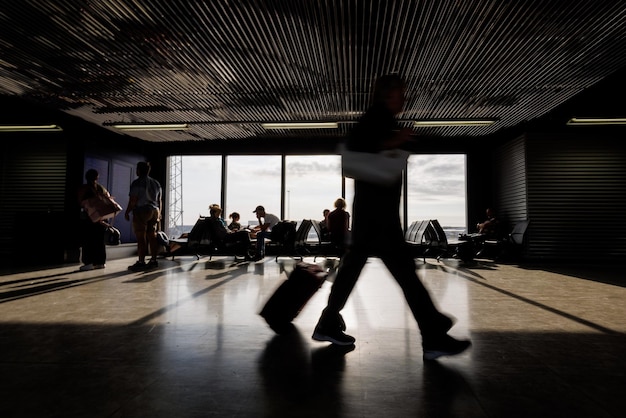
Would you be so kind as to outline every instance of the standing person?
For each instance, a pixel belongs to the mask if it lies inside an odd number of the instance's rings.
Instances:
[[[446,334],[453,324],[453,320],[439,311],[415,272],[415,262],[406,245],[400,221],[399,208],[401,192],[401,178],[390,186],[382,186],[355,179],[355,192],[353,206],[352,243],[342,259],[325,308],[315,328],[312,338],[319,341],[327,341],[339,345],[353,345],[356,338],[344,333],[346,326],[340,314],[369,256],[379,257],[399,284],[421,332],[424,360],[431,360],[441,356],[461,353],[470,346],[470,342],[456,339]],[[387,149],[397,148],[409,140],[411,132],[409,128],[398,129],[395,117],[404,107],[405,84],[401,77],[387,74],[376,81],[373,93],[373,104],[362,117],[347,139],[346,149],[353,151],[375,153]]]
[[[277,216],[266,212],[263,206],[260,205],[252,212],[256,214],[259,225],[255,226],[254,230],[256,233],[256,239],[257,239],[255,260],[261,260],[265,255],[265,239],[270,237],[272,228],[281,221]]]
[[[81,271],[86,271],[105,268],[106,256],[106,251],[104,239],[105,232],[108,226],[107,221],[92,222],[84,208],[81,208],[80,220],[81,228],[82,260],[83,264],[80,268]],[[88,169],[85,175],[86,183],[81,186],[78,191],[78,200],[81,205],[84,200],[101,195],[109,196],[109,193],[104,186],[98,183],[99,174],[97,170],[93,169]]]
[[[130,212],[133,214],[132,226],[137,239],[137,245],[138,261],[133,265],[128,268],[133,271],[140,271],[158,267],[158,263],[156,258],[159,246],[156,233],[160,219],[162,207],[162,189],[160,183],[156,180],[149,176],[151,168],[149,162],[137,162],[136,171],[138,178],[131,183],[129,195],[129,202],[125,212],[125,219],[130,221]],[[147,264],[145,260],[148,252],[149,247],[151,258]]]
[[[330,240],[337,248],[342,255],[345,250],[346,242],[347,244],[350,225],[350,214],[345,210],[346,202],[342,197],[335,200],[334,205],[335,209],[327,215],[327,223]]]

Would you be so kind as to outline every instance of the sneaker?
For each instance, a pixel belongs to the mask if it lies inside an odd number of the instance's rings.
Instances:
[[[446,334],[442,337],[440,337],[435,340],[426,342],[423,343],[423,356],[424,360],[434,360],[443,356],[449,356],[459,354],[461,353],[471,346],[471,342],[467,340],[458,340]]]
[[[346,325],[342,315],[338,313],[332,314],[327,313],[325,308],[315,329],[322,329],[327,328],[338,327],[342,331],[346,331]]]
[[[82,271],[89,271],[94,269],[94,265],[90,263],[91,264],[86,264],[80,267],[79,270]]]
[[[142,262],[138,261],[133,265],[128,267],[129,270],[136,272],[145,270],[146,268],[147,267],[145,262]]]
[[[341,329],[337,329],[333,331],[325,330],[319,326],[316,327],[312,336],[312,339],[318,341],[327,341],[337,345],[343,346],[347,346],[355,344],[355,338],[349,335],[344,333]]]
[[[146,266],[147,269],[153,269],[158,267],[158,263],[157,260],[153,259],[149,261]]]
[[[94,269],[103,269],[107,266],[104,264],[96,264],[95,266],[94,264]]]

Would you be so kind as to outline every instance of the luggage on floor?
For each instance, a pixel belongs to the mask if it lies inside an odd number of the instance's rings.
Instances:
[[[104,233],[104,240],[106,245],[120,245],[121,243],[121,235],[120,230],[111,225],[110,224],[106,229]]]
[[[328,274],[323,268],[315,264],[301,262],[297,262],[293,271],[286,280],[282,283],[268,300],[259,314],[264,318],[272,330],[279,334],[287,332],[291,327],[291,322],[299,313],[308,301],[322,285],[326,279]]]

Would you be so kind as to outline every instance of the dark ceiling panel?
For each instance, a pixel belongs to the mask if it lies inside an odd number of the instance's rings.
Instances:
[[[118,123],[189,122],[189,131],[133,132],[129,134],[150,142],[195,141],[273,137],[343,136],[368,104],[370,87],[377,76],[391,72],[401,73],[408,81],[408,100],[401,119],[448,118],[496,118],[499,122],[489,127],[420,128],[418,132],[437,137],[479,137],[495,134],[543,116],[606,77],[626,67],[626,4],[623,0],[513,1],[502,0],[378,1],[334,0],[320,1],[136,0],[78,1],[24,0],[4,3],[0,16],[0,95],[16,96],[51,106],[103,127]],[[342,121],[339,130],[264,131],[261,121]]]

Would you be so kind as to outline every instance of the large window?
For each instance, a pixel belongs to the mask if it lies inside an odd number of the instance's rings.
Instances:
[[[335,199],[342,196],[342,185],[340,157],[335,155],[285,156],[285,188],[282,196],[282,155],[255,155],[251,156],[227,156],[226,161],[226,179],[222,179],[222,156],[182,156],[182,185],[168,185],[182,188],[182,209],[184,229],[188,231],[200,215],[208,216],[208,206],[213,203],[223,204],[225,219],[231,212],[240,212],[242,224],[256,224],[256,217],[252,210],[258,205],[263,205],[268,212],[283,218],[298,221],[305,219],[322,219],[322,211],[326,208],[332,210]],[[454,237],[466,229],[466,216],[465,155],[412,155],[408,160],[406,193],[402,198],[407,200],[407,218],[408,224],[416,220],[437,219],[448,232],[450,237]],[[351,213],[354,194],[354,180],[345,178],[345,198],[348,205],[346,210]],[[222,184],[226,184],[225,201],[222,201]]]
[[[407,190],[408,202],[407,217],[409,225],[414,220],[436,219],[448,231],[450,236],[458,236],[458,232],[463,232],[466,228],[466,210],[465,155],[453,154],[455,155],[411,155],[408,160],[407,177]]]
[[[256,206],[261,205],[265,207],[266,212],[281,217],[281,156],[264,156],[231,156],[227,157],[226,184],[226,198],[224,215],[226,219],[230,213],[236,212],[240,213],[242,225],[248,225],[251,221],[256,226],[256,216],[253,212]]]
[[[342,196],[341,171],[341,161],[339,156],[332,155],[314,156],[287,156],[285,166],[286,179],[285,218],[297,221],[304,219],[314,219],[319,220],[323,219],[323,209],[334,210],[333,203],[337,198]]]
[[[220,203],[221,193],[221,156],[184,156],[182,159],[182,202],[183,206],[182,217],[183,229],[187,231],[194,225],[200,216],[209,216],[208,205],[215,203]]]

